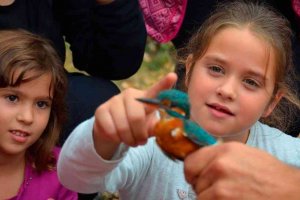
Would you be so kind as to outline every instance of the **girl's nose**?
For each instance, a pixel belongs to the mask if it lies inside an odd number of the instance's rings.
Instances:
[[[33,121],[34,116],[34,112],[32,106],[30,105],[22,105],[19,111],[17,116],[17,120],[23,123],[27,124],[31,124]]]
[[[235,99],[237,95],[237,91],[238,83],[233,79],[235,78],[228,78],[218,86],[217,91],[218,96],[222,97],[223,98],[231,101]]]

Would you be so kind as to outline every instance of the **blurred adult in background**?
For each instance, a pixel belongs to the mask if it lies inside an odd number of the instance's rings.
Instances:
[[[65,127],[60,142],[62,144],[72,129],[82,121],[92,116],[97,106],[119,92],[118,88],[111,80],[125,79],[134,74],[140,67],[143,57],[146,39],[146,32],[142,15],[139,9],[138,0],[0,0],[0,29],[10,29],[21,28],[50,39],[63,61],[65,60],[65,39],[70,45],[73,57],[73,63],[76,68],[84,71],[92,76],[87,76],[80,73],[68,73],[69,85],[67,97],[67,101],[69,113],[69,120]]]
[[[92,76],[87,76],[80,73],[71,73],[67,72],[69,84],[68,89],[67,100],[69,119],[60,138],[60,144],[61,146],[73,128],[81,122],[93,115],[95,110],[100,104],[119,92],[119,88],[110,80],[116,80],[128,78],[138,70],[142,62],[147,35],[142,15],[137,0],[0,0],[0,29],[23,29],[48,38],[53,44],[62,60],[64,62],[66,50],[65,45],[65,40],[69,43],[72,54],[74,66],[78,69],[86,72]],[[92,199],[96,195],[79,195],[79,199]]]
[[[225,2],[229,0],[163,0],[159,1],[153,0],[139,0],[140,6],[142,10],[144,17],[148,35],[158,42],[164,43],[171,41],[174,45],[177,52],[181,57],[185,52],[181,51],[181,50],[189,40],[193,34],[202,24],[214,9],[218,2]],[[294,64],[296,68],[297,77],[299,77],[300,71],[300,4],[300,0],[247,0],[250,1],[263,2],[270,5],[286,17],[287,17],[290,22],[295,35],[293,43],[294,59]],[[298,136],[300,132],[300,117],[299,119],[300,113],[295,113],[295,117],[294,121],[290,122],[290,128],[285,132],[293,136]],[[182,89],[182,85],[181,81],[184,80],[185,72],[185,67],[180,64],[176,64],[175,70],[179,77],[176,88]],[[300,93],[300,80],[297,80],[297,84],[294,89]]]

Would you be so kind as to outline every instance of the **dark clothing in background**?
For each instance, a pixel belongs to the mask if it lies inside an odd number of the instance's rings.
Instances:
[[[70,43],[73,56],[73,60],[74,64],[79,70],[83,70],[94,76],[101,77],[112,80],[127,78],[135,73],[139,68],[143,58],[146,39],[146,32],[142,16],[139,11],[138,2],[134,0],[116,0],[112,3],[104,6],[96,5],[95,0],[16,0],[11,6],[0,6],[0,29],[21,28],[43,36],[51,40],[63,61],[65,58],[65,52],[64,35],[66,40]]]
[[[129,77],[135,73],[140,67],[143,57],[146,40],[146,32],[143,19],[139,9],[138,1],[132,0],[116,0],[112,3],[108,5],[97,5],[95,0],[15,0],[14,3],[8,6],[0,6],[0,29],[11,29],[20,28],[45,37],[52,41],[55,48],[64,62],[65,58],[65,46],[64,39],[69,43],[72,51],[74,65],[77,69],[87,71],[91,76],[87,76],[77,73],[68,73],[69,84],[69,88],[67,96],[67,102],[69,113],[69,118],[68,122],[65,126],[60,143],[63,143],[72,129],[76,127],[79,123],[92,116],[99,105],[114,95],[119,93],[119,88],[110,80],[117,79],[124,79]]]

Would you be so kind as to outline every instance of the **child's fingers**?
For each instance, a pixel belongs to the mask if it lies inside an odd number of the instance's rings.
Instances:
[[[129,118],[126,110],[127,110],[125,105],[124,102],[126,98],[124,97],[122,98],[115,98],[111,100],[110,113],[113,120],[114,125],[116,130],[116,134],[118,135],[121,140],[121,141],[130,146],[136,146],[136,142],[134,136],[131,131]],[[124,95],[125,94],[121,95],[124,96]]]
[[[146,119],[145,104],[139,102],[135,99],[139,96],[143,96],[145,92],[141,91],[138,94],[137,91],[134,95],[131,93],[135,91],[129,90],[128,90],[124,92],[124,103],[126,111],[128,122],[130,125],[130,130],[135,141],[137,145],[145,144],[149,136],[147,129],[145,125],[146,123]],[[131,97],[134,96],[134,98]]]
[[[124,91],[120,94],[113,97],[108,101],[100,106],[97,110],[95,114],[96,121],[95,119],[94,131],[97,133],[101,133],[102,137],[104,136],[106,140],[110,140],[117,143],[122,142],[130,146],[134,146],[145,143],[149,136],[147,122],[149,113],[154,111],[155,108],[151,108],[151,106],[146,105],[135,100],[139,97],[146,98],[155,98],[159,92],[163,90],[168,89],[173,86],[177,79],[176,73],[170,73],[161,80],[156,84],[146,91],[142,91],[133,89],[128,89]]]
[[[171,72],[172,73],[169,73],[162,79],[157,83],[151,87],[151,88],[147,90],[145,94],[145,98],[155,98],[160,91],[164,90],[169,89],[176,83],[177,79],[177,75],[175,73]],[[154,108],[155,107],[151,106],[147,105],[146,108],[146,113],[152,112]]]
[[[95,120],[94,127],[94,131],[96,134],[100,134],[100,132],[103,138],[103,136],[107,139],[111,140],[115,142],[120,142],[121,140],[118,135],[117,132],[114,122],[112,115],[111,117],[110,108],[109,110],[110,105],[109,102],[107,102],[98,107],[95,113]]]

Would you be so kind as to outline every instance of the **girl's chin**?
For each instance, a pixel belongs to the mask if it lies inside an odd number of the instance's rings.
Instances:
[[[207,126],[203,125],[202,127],[200,124],[201,129],[202,128],[211,135],[217,138],[222,137],[228,137],[229,135],[228,133],[224,133],[224,130],[223,129],[221,130],[216,129],[216,127]]]
[[[237,134],[231,133],[227,133],[221,130],[217,130],[214,128],[204,128],[204,131],[205,129],[208,133],[216,138],[221,138],[219,139],[225,138],[223,139],[228,138],[234,138],[242,134],[240,133],[235,133]]]
[[[222,140],[224,142],[236,141],[239,142],[246,143],[246,142],[248,138],[248,134],[246,134],[243,132],[241,133],[237,133],[223,134],[225,133],[221,134],[210,134],[213,136],[218,139]]]
[[[224,138],[231,137],[231,135],[227,135],[223,133],[221,134],[222,133],[218,134],[220,133],[215,133],[209,132],[213,137],[218,138],[222,138],[220,139]]]

